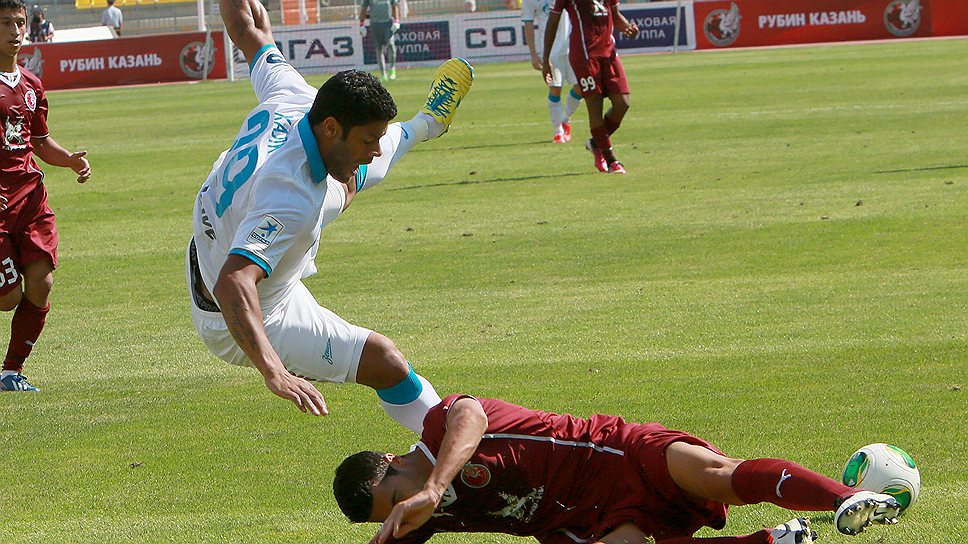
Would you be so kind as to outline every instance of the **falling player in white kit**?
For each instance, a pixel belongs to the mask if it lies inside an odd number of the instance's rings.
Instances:
[[[546,82],[549,88],[548,105],[550,116],[554,131],[553,143],[565,143],[571,140],[571,127],[569,120],[578,108],[582,97],[577,86],[578,81],[569,61],[569,46],[570,24],[564,19],[557,29],[550,59],[552,66],[551,81]],[[530,51],[532,65],[538,72],[542,70],[542,49],[544,42],[544,35],[550,10],[554,5],[554,0],[521,0],[521,19],[524,24],[525,37]],[[567,82],[570,88],[564,109],[561,102],[563,86]],[[540,36],[535,35],[536,27],[540,32]]]
[[[398,112],[391,96],[371,74],[353,70],[337,73],[318,89],[308,85],[275,47],[266,11],[258,0],[220,0],[221,14],[229,36],[250,63],[250,78],[260,105],[248,114],[232,146],[218,158],[196,199],[194,209],[194,236],[187,251],[186,272],[195,327],[209,351],[229,363],[256,367],[270,390],[316,416],[328,413],[324,398],[309,381],[356,382],[375,389],[386,412],[395,420],[419,434],[426,411],[441,400],[430,383],[416,374],[392,341],[380,334],[351,324],[319,305],[301,280],[317,272],[314,260],[320,245],[320,231],[343,212],[359,192],[380,182],[392,166],[415,144],[447,132],[458,104],[470,89],[474,71],[462,58],[446,62],[437,72],[426,106],[411,121],[389,124]]]

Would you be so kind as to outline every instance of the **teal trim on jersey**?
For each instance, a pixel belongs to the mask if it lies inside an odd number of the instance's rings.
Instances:
[[[356,182],[356,191],[358,192],[362,190],[365,184],[366,176],[368,168],[368,165],[364,164],[358,165],[357,171],[355,176]]]
[[[385,402],[395,405],[404,405],[414,401],[422,394],[423,386],[415,372],[410,365],[410,371],[407,377],[397,384],[389,388],[376,390],[379,398]]]
[[[272,271],[271,266],[263,259],[249,250],[238,248],[230,250],[229,254],[239,255],[249,259],[263,269],[266,277],[269,277]]]
[[[318,144],[309,122],[308,114],[298,122],[298,130],[307,159],[310,167],[314,182],[318,184],[325,180],[328,174],[327,170],[319,152]]]
[[[560,103],[562,97],[549,94],[548,97],[549,102],[556,103]]]
[[[261,47],[254,56],[249,65],[250,73],[257,59],[259,59],[264,52],[271,48],[275,48],[277,49],[275,44],[266,44]]]

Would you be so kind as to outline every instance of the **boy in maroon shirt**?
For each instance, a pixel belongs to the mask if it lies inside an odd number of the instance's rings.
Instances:
[[[57,262],[57,231],[53,213],[48,206],[43,174],[34,160],[34,155],[51,165],[71,168],[78,175],[77,182],[84,183],[92,173],[84,152],[70,153],[50,137],[47,125],[48,104],[40,79],[16,63],[27,28],[26,7],[23,0],[0,0],[0,117],[3,133],[0,154],[0,311],[15,310],[11,325],[11,338],[0,376],[0,391],[38,391],[21,373],[25,361],[42,331],[49,308],[49,295],[53,281],[52,274]]]
[[[638,33],[638,26],[630,22],[618,11],[618,0],[556,0],[550,13],[545,32],[545,45],[542,71],[547,81],[551,74],[549,55],[562,12],[568,12],[572,25],[569,59],[576,76],[589,113],[589,125],[592,137],[585,145],[593,154],[596,168],[603,172],[624,174],[625,170],[612,151],[610,135],[618,130],[630,104],[630,91],[625,73],[616,51],[613,27],[628,37],[635,37]],[[610,99],[611,106],[608,112],[603,113],[605,95]]]
[[[784,459],[733,460],[702,439],[652,423],[628,423],[616,416],[594,415],[586,419],[528,409],[498,400],[451,394],[426,414],[421,441],[405,456],[363,451],[347,458],[337,469],[333,487],[339,507],[353,522],[385,522],[370,544],[419,544],[442,532],[493,532],[535,537],[543,544],[601,543],[644,544],[651,538],[659,544],[804,544],[816,537],[805,517],[745,536],[698,538],[691,536],[702,527],[724,528],[728,506],[769,502],[791,510],[832,511],[837,528],[845,534],[857,534],[873,523],[896,523],[900,504],[891,496],[853,489]]]

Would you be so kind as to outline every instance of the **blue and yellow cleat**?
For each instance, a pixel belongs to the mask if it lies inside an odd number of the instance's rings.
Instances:
[[[473,67],[465,59],[457,57],[449,60],[439,67],[435,75],[426,104],[421,111],[433,118],[444,126],[438,137],[447,132],[453,120],[454,115],[461,102],[470,90],[474,77]]]
[[[26,377],[19,373],[11,374],[0,378],[0,391],[34,392],[40,392],[40,389],[32,385],[27,381]]]

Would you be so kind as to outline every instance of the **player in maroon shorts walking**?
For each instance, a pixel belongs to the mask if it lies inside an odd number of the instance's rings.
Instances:
[[[612,149],[610,136],[618,130],[630,104],[630,91],[625,73],[616,51],[613,27],[628,37],[635,37],[639,32],[638,26],[630,22],[618,11],[618,0],[555,0],[547,22],[542,72],[547,80],[551,73],[549,55],[563,10],[568,12],[572,25],[569,59],[576,76],[589,113],[589,126],[592,137],[585,145],[594,155],[596,168],[602,172],[625,174],[625,168],[616,158]],[[605,95],[612,104],[608,111],[603,113]]]
[[[26,7],[23,0],[0,0],[0,118],[3,132],[2,147],[0,151],[0,311],[15,310],[11,325],[11,338],[0,376],[0,391],[38,391],[21,373],[24,362],[41,333],[50,307],[48,298],[53,282],[52,273],[57,263],[57,233],[54,215],[48,206],[42,173],[34,159],[35,155],[51,165],[71,168],[78,175],[77,182],[84,183],[92,173],[84,152],[73,153],[66,150],[50,137],[47,125],[48,104],[40,79],[16,63],[27,28]]]
[[[667,544],[804,544],[816,537],[805,517],[744,536],[697,538],[691,536],[702,527],[724,528],[728,506],[769,502],[790,510],[835,511],[834,522],[844,534],[856,534],[872,523],[896,523],[900,507],[892,496],[856,490],[784,459],[733,460],[702,439],[652,423],[628,423],[616,416],[594,415],[586,419],[528,409],[498,400],[451,394],[425,415],[421,441],[405,456],[363,451],[347,458],[337,469],[333,487],[339,507],[352,522],[384,522],[371,544],[419,544],[442,532],[493,532],[535,537],[543,544],[601,543],[606,544]]]

